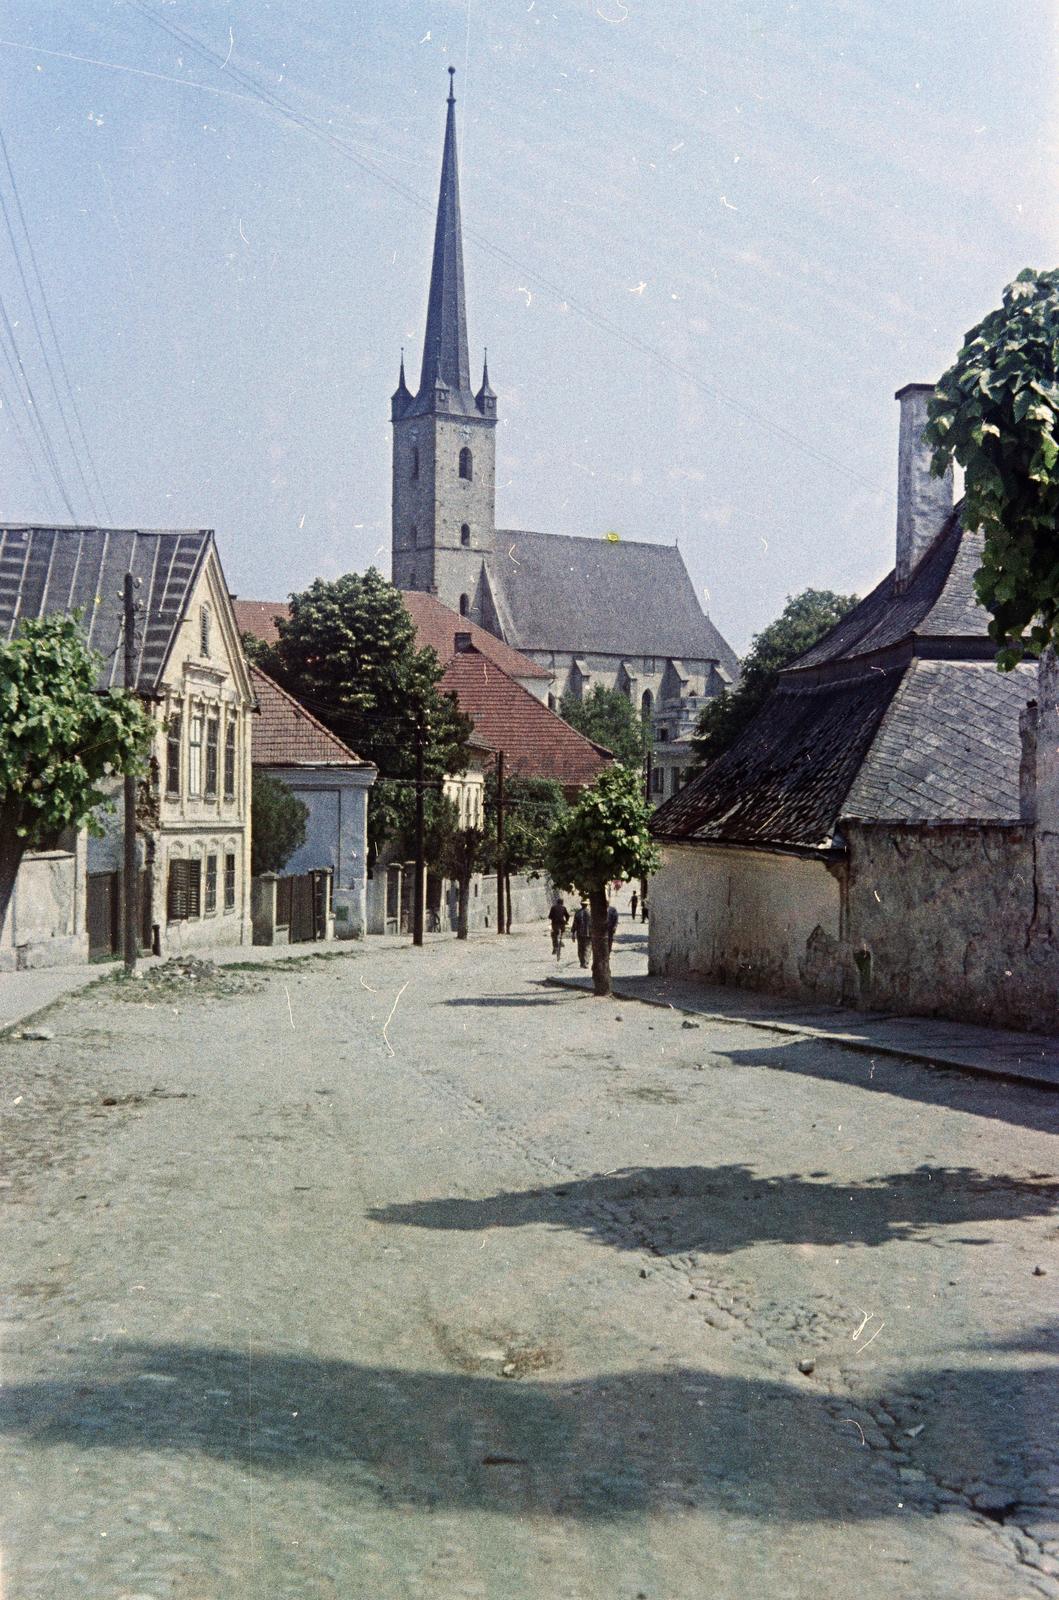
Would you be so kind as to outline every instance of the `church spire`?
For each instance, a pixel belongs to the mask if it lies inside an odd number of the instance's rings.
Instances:
[[[458,410],[474,406],[470,384],[455,125],[454,67],[449,68],[450,79],[447,116],[421,377],[418,399],[427,400],[438,389],[449,390],[451,409]]]

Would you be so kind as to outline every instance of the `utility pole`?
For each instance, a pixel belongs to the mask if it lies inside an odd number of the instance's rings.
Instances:
[[[123,900],[124,904],[123,949],[125,974],[130,976],[135,972],[138,952],[139,891],[136,839],[136,815],[137,781],[135,775],[127,772],[124,777]],[[134,576],[129,572],[124,575],[123,592],[124,663],[124,686],[129,693],[135,691],[134,640]]]
[[[505,753],[502,749],[498,752],[497,775],[497,819],[496,842],[497,866],[497,932],[502,935],[507,930],[506,926],[504,892],[504,781]]]
[[[425,873],[424,802],[425,715],[421,705],[417,711],[416,726],[415,860],[414,881],[413,946],[422,946],[424,942],[424,893]]]

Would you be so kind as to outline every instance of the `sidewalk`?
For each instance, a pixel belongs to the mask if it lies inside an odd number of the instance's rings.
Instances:
[[[734,1023],[829,1042],[872,1055],[891,1056],[1059,1091],[1059,1039],[923,1017],[910,1017],[824,1006],[808,1006],[793,1000],[725,986],[711,986],[688,979],[622,974],[619,969],[612,977],[614,994],[619,998],[672,1009],[713,1022]],[[549,978],[553,985],[578,989],[591,988],[588,978]]]

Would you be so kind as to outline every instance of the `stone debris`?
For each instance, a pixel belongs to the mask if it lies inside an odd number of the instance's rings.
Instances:
[[[225,967],[207,959],[187,955],[169,959],[156,966],[143,969],[137,973],[135,983],[131,983],[121,974],[115,981],[115,994],[123,1000],[141,1003],[184,997],[212,998],[242,995],[257,992],[263,985],[262,977]]]
[[[36,1041],[46,1041],[54,1039],[55,1035],[54,1030],[44,1027],[35,1027],[23,1030],[17,1036],[25,1040]]]
[[[798,1371],[804,1375],[810,1375],[815,1371],[816,1361],[811,1358],[804,1358],[798,1361]]]

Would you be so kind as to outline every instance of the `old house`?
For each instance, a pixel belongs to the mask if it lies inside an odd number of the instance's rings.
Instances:
[[[366,930],[367,834],[367,795],[378,773],[375,765],[360,758],[258,667],[249,667],[259,713],[253,727],[253,770],[281,781],[307,808],[306,838],[283,867],[286,873],[300,875],[320,868],[332,872],[331,904],[337,938],[360,938]]]
[[[1020,716],[1036,687],[1032,668],[1001,674],[972,588],[982,540],[965,529],[952,505],[952,478],[934,479],[921,437],[930,386],[912,384],[901,390],[896,564],[893,571],[819,642],[782,673],[778,686],[734,745],[656,813],[652,826],[665,858],[651,889],[650,960],[654,973],[697,973],[708,979],[846,1002],[1026,1021],[1028,1010],[988,998],[1008,981],[984,930],[995,921],[997,873],[986,860],[1010,851],[1020,830]],[[937,860],[948,849],[963,876],[959,917],[952,896],[937,893]]]
[[[583,698],[595,685],[621,690],[656,727],[661,747],[683,732],[696,707],[736,680],[736,656],[701,607],[677,546],[622,538],[611,532],[594,538],[496,527],[495,458],[498,401],[485,366],[478,391],[471,384],[463,266],[454,98],[450,89],[420,380],[414,395],[407,386],[402,356],[398,387],[392,397],[392,577],[401,590],[423,591],[531,659],[550,676],[545,693],[553,708],[566,691]],[[687,762],[660,748],[654,797],[670,794]]]
[[[0,525],[0,631],[9,638],[21,617],[59,612],[80,614],[89,645],[102,657],[99,687],[105,691],[122,681],[122,583],[128,571],[136,578],[135,687],[150,711],[156,728],[148,778],[143,787],[138,824],[142,945],[162,952],[249,941],[250,720],[254,697],[213,535],[209,530],[168,531],[10,525]],[[120,916],[121,837],[117,813],[107,816],[105,836],[63,840],[68,867],[53,853],[47,863],[31,859],[25,869],[30,882],[47,866],[56,922],[70,954],[108,955],[117,951]],[[53,954],[41,916],[26,918],[24,885],[18,884],[13,923],[2,940],[23,965]]]

